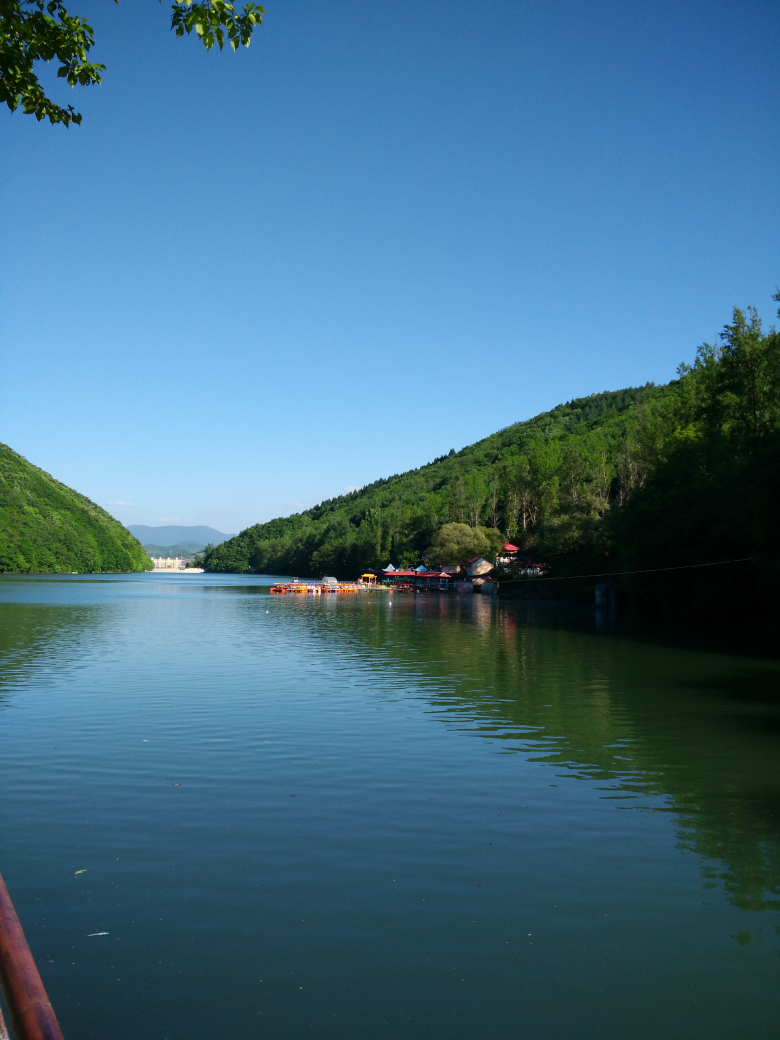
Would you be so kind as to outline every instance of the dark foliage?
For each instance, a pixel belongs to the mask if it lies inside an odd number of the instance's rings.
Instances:
[[[621,558],[626,569],[677,566],[743,559],[733,565],[697,568],[682,572],[629,576],[625,583],[635,601],[669,614],[733,621],[750,617],[777,618],[776,591],[780,570],[775,534],[780,498],[780,338],[774,330],[765,336],[754,310],[748,319],[737,309],[733,323],[725,328],[720,346],[703,345],[693,367],[681,366],[682,380],[654,454],[653,465],[644,484],[627,503],[621,518]]]

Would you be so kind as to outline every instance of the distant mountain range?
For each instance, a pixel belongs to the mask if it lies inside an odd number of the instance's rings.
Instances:
[[[169,546],[148,543],[142,546],[151,558],[157,558],[162,557],[179,558],[186,560],[194,559],[197,553],[201,551],[203,547],[193,542],[186,542],[186,543]]]
[[[221,532],[208,526],[184,526],[170,525],[153,527],[144,525],[128,525],[128,529],[152,555],[160,555],[160,548],[175,549],[174,555],[181,555],[198,552],[210,543],[215,546],[235,536]]]

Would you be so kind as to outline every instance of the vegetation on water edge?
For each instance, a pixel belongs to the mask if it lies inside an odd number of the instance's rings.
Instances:
[[[153,568],[149,557],[135,537],[107,512],[84,496],[62,484],[5,445],[0,443],[0,573],[57,573],[80,572],[97,573],[143,571]]]
[[[453,522],[492,529],[547,562],[549,575],[559,577],[685,566],[751,557],[749,564],[653,578],[626,577],[623,584],[637,600],[660,603],[672,601],[691,610],[708,610],[713,596],[767,597],[779,574],[770,529],[779,504],[776,476],[780,459],[780,338],[773,328],[765,334],[753,309],[746,315],[737,309],[717,345],[703,344],[692,365],[680,365],[679,378],[665,386],[647,386],[597,394],[569,402],[405,474],[392,476],[294,515],[254,526],[202,555],[206,570],[354,577],[367,567],[416,565],[444,526]]]

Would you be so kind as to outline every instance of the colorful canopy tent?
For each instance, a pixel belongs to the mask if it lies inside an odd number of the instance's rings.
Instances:
[[[453,576],[443,571],[428,571],[424,569],[404,570],[399,569],[389,573],[385,571],[386,578],[392,583],[411,585],[421,589],[429,588],[443,590],[451,588],[453,583]]]

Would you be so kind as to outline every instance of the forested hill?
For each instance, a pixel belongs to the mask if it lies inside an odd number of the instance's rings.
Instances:
[[[439,527],[451,521],[495,528],[525,547],[537,544],[540,520],[556,512],[578,481],[599,499],[625,495],[621,485],[631,483],[632,434],[639,406],[662,400],[671,388],[651,385],[595,394],[561,405],[530,420],[514,424],[460,451],[452,451],[417,469],[376,481],[360,490],[334,498],[304,512],[251,527],[206,554],[205,564],[208,570],[240,572],[248,570],[269,573],[353,576],[363,567],[417,564]]]
[[[424,553],[429,563],[445,563],[469,534],[489,546],[505,538],[546,562],[548,575],[563,578],[614,573],[630,597],[653,604],[666,614],[673,610],[733,616],[735,604],[762,617],[780,615],[776,590],[780,575],[775,529],[780,507],[780,333],[764,332],[757,312],[735,310],[718,343],[699,346],[692,365],[681,364],[677,381],[599,394],[564,404],[409,472],[384,479],[296,515],[255,526],[204,554],[208,570],[354,578],[365,567],[417,564]],[[549,590],[577,587],[547,582]]]
[[[104,510],[84,496],[62,484],[5,445],[0,443],[0,572],[37,573],[90,572],[94,573],[144,571],[152,567],[150,559],[134,536]]]

